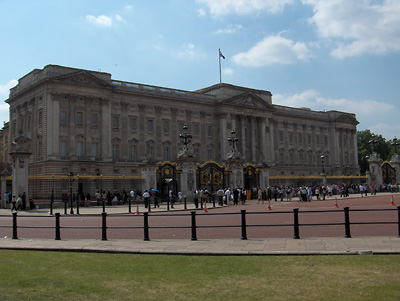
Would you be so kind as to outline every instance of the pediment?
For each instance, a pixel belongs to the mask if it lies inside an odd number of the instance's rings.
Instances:
[[[353,115],[348,114],[344,114],[340,116],[334,121],[338,122],[349,123],[357,125],[359,123]]]
[[[267,110],[271,111],[275,110],[273,105],[267,102],[256,95],[254,93],[250,92],[251,93],[245,93],[234,97],[224,101],[223,103],[242,107],[250,108]]]
[[[53,80],[64,82],[72,83],[81,85],[85,85],[103,87],[108,87],[112,86],[108,83],[97,77],[93,75],[90,72],[83,70],[81,71],[80,71],[61,76],[54,78]]]

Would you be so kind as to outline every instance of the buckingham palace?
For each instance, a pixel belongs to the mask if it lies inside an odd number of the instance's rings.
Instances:
[[[108,73],[52,65],[48,65],[41,69],[36,69],[19,79],[6,101],[10,105],[9,138],[10,161],[20,158],[20,165],[27,170],[30,191],[36,194],[66,191],[73,181],[74,190],[93,194],[98,190],[134,189],[141,190],[153,188],[165,190],[164,184],[187,193],[209,183],[202,182],[205,178],[203,167],[210,163],[222,170],[223,181],[217,177],[211,178],[212,190],[216,190],[218,186],[234,187],[255,186],[264,189],[271,185],[298,185],[302,179],[320,183],[322,174],[333,176],[359,176],[356,127],[358,123],[354,114],[336,111],[314,111],[308,108],[294,108],[273,104],[272,92],[222,83],[194,91],[188,91],[117,80]],[[23,157],[18,157],[18,147]]]

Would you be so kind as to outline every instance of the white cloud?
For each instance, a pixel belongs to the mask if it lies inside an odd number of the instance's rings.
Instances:
[[[295,0],[197,0],[197,2],[201,3],[208,7],[212,15],[217,16],[232,14],[246,15],[251,14],[258,13],[262,11],[266,11],[270,13],[279,13],[283,11],[286,5],[292,4]]]
[[[9,97],[9,91],[10,89],[18,84],[18,81],[13,79],[8,82],[9,83],[3,84],[5,85],[0,84],[0,97],[3,101],[4,100]]]
[[[238,24],[234,25],[230,25],[226,28],[217,30],[216,33],[217,34],[231,34],[235,33],[239,30],[242,29],[242,25]]]
[[[195,45],[191,43],[187,43],[187,44],[182,45],[180,49],[177,53],[177,55],[181,57],[192,58],[196,57],[197,55],[195,47]]]
[[[206,11],[203,9],[201,8],[197,10],[197,13],[199,17],[203,17],[206,16]]]
[[[222,71],[223,74],[226,75],[233,75],[234,73],[234,69],[230,68],[223,68]]]
[[[273,96],[273,103],[286,106],[295,107],[306,107],[313,110],[322,111],[336,110],[346,112],[354,113],[358,116],[362,116],[364,117],[381,115],[382,116],[395,109],[393,105],[372,100],[359,100],[341,99],[327,98],[320,95],[320,93],[314,90],[307,90],[299,94],[286,95],[277,94]]]
[[[282,37],[278,35],[279,36],[270,36],[265,38],[248,51],[233,56],[234,63],[250,67],[260,67],[275,63],[280,64],[289,64],[308,59],[310,57],[310,53],[306,45],[300,42],[293,42],[293,41]]]
[[[343,0],[330,1],[318,0],[302,0],[304,4],[312,5],[315,14],[308,20],[315,25],[320,36],[326,39],[339,39],[334,41],[338,45],[330,54],[335,57],[342,58],[359,55],[364,53],[383,54],[392,51],[400,51],[400,1],[392,0],[375,1],[367,0],[359,0],[355,1]]]
[[[87,15],[86,18],[86,20],[93,24],[98,25],[96,26],[107,27],[111,27],[112,25],[112,18],[108,17],[104,15],[103,15],[96,17],[91,15]]]

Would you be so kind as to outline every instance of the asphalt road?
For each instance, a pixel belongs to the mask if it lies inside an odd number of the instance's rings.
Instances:
[[[210,208],[207,214],[200,209],[196,211],[197,239],[241,238],[241,210],[246,210],[247,237],[252,239],[277,238],[292,238],[294,234],[293,223],[294,219],[293,208],[299,208],[300,237],[341,237],[345,235],[344,216],[344,207],[350,207],[351,236],[398,236],[398,211],[397,207],[400,203],[400,194],[393,194],[395,206],[391,205],[391,194],[386,193],[362,198],[354,195],[347,199],[338,198],[338,208],[334,208],[335,203],[334,198],[328,200],[303,203],[295,201],[289,202],[271,202],[271,210],[267,210],[267,202],[258,204],[255,200],[249,201],[244,205]],[[149,213],[149,239],[190,239],[192,234],[191,229],[191,210],[163,211]],[[81,215],[61,215],[60,220],[61,229],[60,234],[61,239],[102,239],[102,219],[100,213],[102,209],[98,207],[89,209],[81,208]],[[33,212],[18,215],[17,221],[18,227],[18,238],[31,239],[55,239],[55,217],[49,215],[47,211]],[[107,214],[107,239],[144,239],[143,227],[144,219],[143,215],[128,214],[126,208],[121,207],[120,213]],[[9,210],[0,210],[0,237],[12,237],[12,216]],[[97,214],[86,214],[98,210]],[[330,224],[321,226],[315,224]]]

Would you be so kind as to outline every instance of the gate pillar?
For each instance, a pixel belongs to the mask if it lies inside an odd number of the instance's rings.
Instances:
[[[192,200],[193,196],[193,192],[195,191],[197,186],[196,183],[196,169],[197,159],[193,157],[179,157],[181,158],[177,158],[177,164],[180,170],[180,189],[182,193],[183,197],[187,197],[189,199],[187,200]]]
[[[232,159],[226,161],[225,164],[230,173],[228,186],[232,189],[243,187],[243,166],[244,160],[238,160]]]
[[[371,179],[371,184],[375,184],[374,185],[379,191],[380,186],[383,184],[382,171],[381,165],[383,160],[380,157],[376,152],[373,152],[370,156],[368,160]]]
[[[400,179],[400,156],[398,154],[394,154],[391,161],[390,161],[394,168],[395,168],[396,182],[398,183]],[[394,184],[393,182],[392,184]]]

